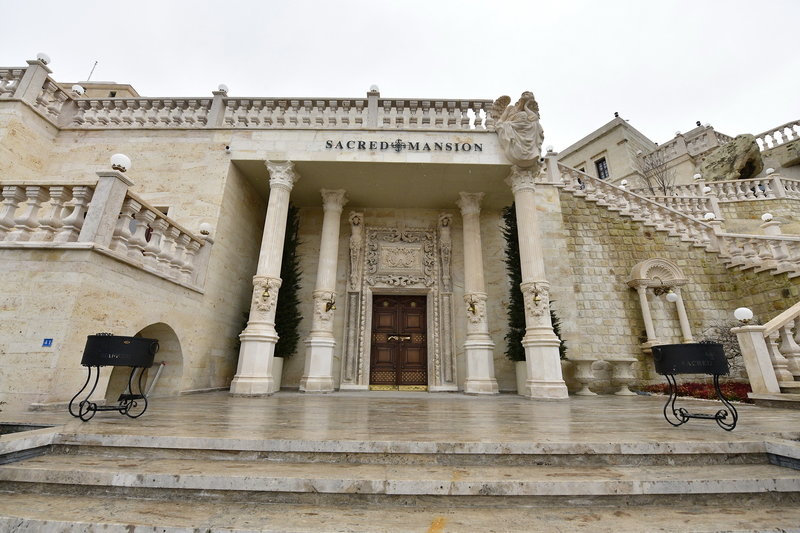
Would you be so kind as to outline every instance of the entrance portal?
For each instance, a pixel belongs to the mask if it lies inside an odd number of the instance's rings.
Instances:
[[[426,296],[399,296],[373,296],[373,307],[370,376],[370,390],[427,390],[428,379],[427,372],[427,341]]]

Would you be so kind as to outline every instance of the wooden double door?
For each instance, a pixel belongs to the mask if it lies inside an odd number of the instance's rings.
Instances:
[[[373,296],[373,303],[371,345],[370,388],[374,390],[427,390],[428,378],[427,365],[426,296],[395,296]]]

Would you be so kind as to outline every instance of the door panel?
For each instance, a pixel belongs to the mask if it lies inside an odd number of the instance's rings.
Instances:
[[[424,390],[427,385],[427,367],[426,296],[375,296],[373,300],[373,322],[370,385],[372,389],[389,389],[406,388],[416,390]]]

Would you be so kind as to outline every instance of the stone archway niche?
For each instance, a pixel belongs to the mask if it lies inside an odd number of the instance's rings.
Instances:
[[[149,389],[162,363],[164,364],[157,381],[148,397],[175,396],[180,393],[183,374],[183,359],[181,345],[176,333],[170,326],[164,323],[154,323],[144,328],[133,336],[157,339],[159,343],[159,351],[156,355],[153,366],[146,371],[146,379],[145,392]],[[126,390],[130,373],[130,367],[113,367],[105,393],[106,403],[116,403],[119,396]]]
[[[681,331],[682,343],[694,342],[681,293],[681,287],[688,283],[688,279],[677,265],[667,260],[659,258],[653,258],[641,262],[634,266],[629,277],[627,284],[637,290],[646,330],[647,340],[642,346],[648,352],[653,345],[664,344],[657,337],[647,294],[649,288],[657,295],[671,292],[675,294],[675,304]]]

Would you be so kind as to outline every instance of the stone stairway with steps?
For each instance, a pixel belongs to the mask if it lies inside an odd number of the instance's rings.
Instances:
[[[792,465],[800,455],[789,439],[769,445],[758,439],[657,442],[460,442],[214,439],[92,434],[63,434],[40,456],[0,465],[0,531],[163,531],[566,531],[778,531],[800,531],[800,470],[776,466],[775,452]]]
[[[716,255],[723,264],[732,269],[766,271],[774,275],[786,274],[791,278],[800,276],[800,236],[770,236],[726,233],[721,231],[717,221],[705,222],[650,199],[554,161],[547,161],[554,168],[548,172],[547,178],[550,182],[579,197],[661,232],[665,232],[670,236],[703,248]]]

